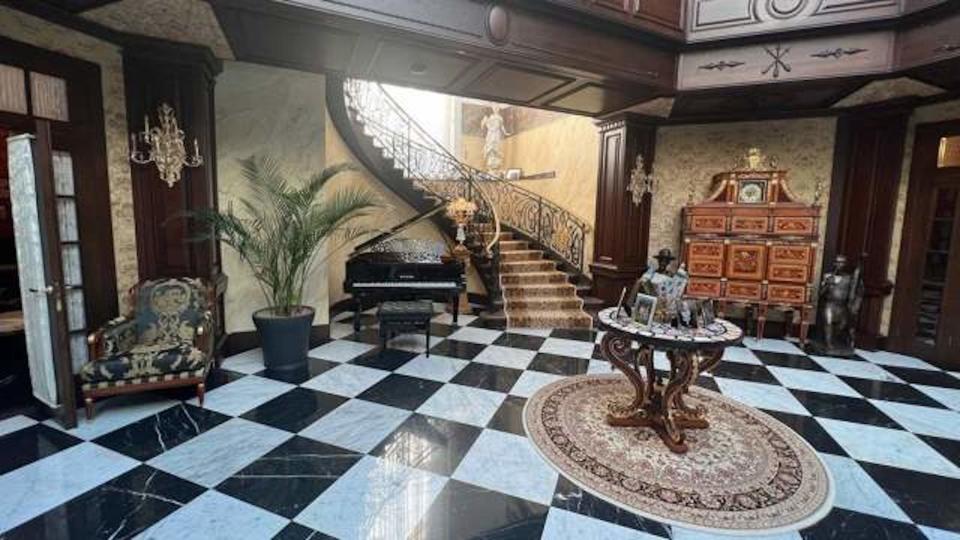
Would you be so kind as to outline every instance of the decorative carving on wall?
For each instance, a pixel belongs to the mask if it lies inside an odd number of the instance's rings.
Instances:
[[[745,62],[739,61],[732,61],[720,60],[722,61],[712,62],[698,66],[698,69],[706,70],[711,71],[715,70],[722,71],[729,68],[732,69],[741,66],[745,64]]]
[[[774,79],[779,78],[781,71],[789,72],[793,70],[790,65],[786,63],[784,59],[791,49],[790,47],[784,47],[778,42],[773,49],[767,46],[763,47],[764,51],[769,55],[772,60],[768,66],[760,72],[762,76],[771,73]]]
[[[853,56],[868,51],[868,49],[855,47],[853,48],[845,48],[840,47],[833,49],[827,49],[813,53],[809,56],[824,59],[830,58],[839,59],[845,56]]]

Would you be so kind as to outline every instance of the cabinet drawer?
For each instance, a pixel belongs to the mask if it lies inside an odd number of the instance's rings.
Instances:
[[[814,233],[814,219],[811,217],[794,217],[780,216],[774,218],[774,233],[785,235],[809,235]]]
[[[698,233],[721,233],[726,232],[726,216],[695,215],[690,217],[690,231]]]
[[[768,218],[765,216],[733,216],[731,223],[731,231],[736,233],[751,234],[762,234],[768,232]]]
[[[688,271],[691,276],[717,277],[718,278],[723,276],[723,267],[722,260],[716,259],[690,259]]]
[[[722,290],[721,281],[708,279],[691,278],[687,284],[686,293],[687,296],[701,298],[720,298]]]
[[[768,284],[767,299],[770,302],[777,302],[789,304],[802,304],[806,302],[806,287],[801,285]]]
[[[768,280],[773,281],[782,281],[806,284],[809,278],[809,265],[771,264],[768,271]]]
[[[762,287],[761,283],[741,282],[727,282],[725,297],[730,298],[753,300],[760,300],[762,296]]]
[[[759,280],[763,279],[766,262],[766,245],[762,244],[731,244],[729,247],[726,274],[728,278],[734,279]]]
[[[811,245],[799,244],[775,244],[771,246],[770,259],[770,264],[781,264],[808,265],[811,259],[812,249]]]
[[[710,259],[719,260],[723,258],[723,250],[724,246],[722,242],[708,242],[692,241],[689,245],[689,259]]]

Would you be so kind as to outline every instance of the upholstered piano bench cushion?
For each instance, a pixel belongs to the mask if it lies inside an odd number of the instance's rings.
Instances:
[[[419,301],[387,301],[382,303],[378,310],[378,320],[382,323],[421,323],[429,321],[434,315],[432,302],[428,300],[421,300]]]

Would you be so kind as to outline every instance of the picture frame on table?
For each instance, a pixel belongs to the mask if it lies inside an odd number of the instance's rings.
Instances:
[[[617,308],[614,315],[614,319],[620,319],[624,308],[624,301],[627,294],[627,288],[623,287],[619,300],[617,304]],[[628,307],[628,310],[626,314],[628,318],[630,315]]]
[[[701,301],[700,319],[699,323],[701,328],[705,328],[714,323],[716,319],[714,309],[713,300],[709,299]]]
[[[699,328],[702,321],[702,316],[700,302],[694,299],[684,299],[679,302],[678,318],[681,327],[688,328]]]
[[[654,322],[658,297],[640,293],[636,295],[633,306],[633,321],[644,326],[651,326]]]

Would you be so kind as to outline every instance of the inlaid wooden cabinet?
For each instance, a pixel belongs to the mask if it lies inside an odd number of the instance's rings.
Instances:
[[[743,304],[752,307],[756,315],[758,336],[762,336],[767,311],[772,308],[785,309],[799,314],[801,340],[805,340],[812,313],[812,293],[818,238],[820,207],[798,202],[788,187],[786,171],[746,168],[721,174],[715,177],[712,193],[705,202],[689,205],[683,209],[683,260],[691,277],[686,292],[691,297],[714,299],[719,302],[721,313],[730,304]]]

